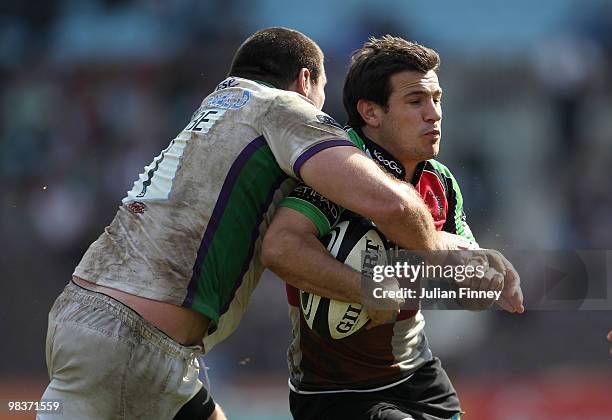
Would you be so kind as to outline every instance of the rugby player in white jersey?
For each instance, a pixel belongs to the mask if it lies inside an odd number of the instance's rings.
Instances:
[[[63,400],[63,418],[225,418],[200,381],[198,357],[231,334],[236,328],[264,268],[260,260],[262,239],[278,204],[300,179],[340,205],[375,221],[382,231],[402,247],[427,250],[452,249],[456,245],[437,233],[428,210],[411,186],[391,178],[349,141],[346,133],[321,111],[325,99],[323,54],[315,42],[297,31],[281,28],[262,29],[247,39],[236,52],[228,77],[206,98],[185,127],[143,171],[123,200],[112,222],[86,252],[68,284],[50,310],[46,348],[50,382],[42,398]],[[359,289],[359,279],[348,277],[330,286],[312,281],[312,290],[320,294]],[[380,311],[380,321],[391,315]]]

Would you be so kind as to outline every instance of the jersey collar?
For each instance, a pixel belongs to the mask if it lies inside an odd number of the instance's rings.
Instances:
[[[255,82],[261,85],[263,85],[272,88],[276,88],[275,86],[270,83],[260,80],[252,80]]]
[[[405,167],[392,154],[382,147],[366,136],[360,128],[353,128],[354,131],[364,143],[366,153],[375,161],[388,173],[398,179],[405,180],[406,174]],[[418,164],[411,182],[415,186],[420,179],[425,165],[425,161]]]

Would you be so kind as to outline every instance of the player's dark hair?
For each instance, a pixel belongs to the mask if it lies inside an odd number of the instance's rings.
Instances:
[[[415,71],[425,73],[431,70],[437,71],[440,61],[437,52],[420,44],[389,35],[379,38],[371,37],[361,48],[355,51],[352,55],[343,90],[343,103],[348,116],[348,126],[359,127],[365,126],[365,122],[357,110],[357,104],[360,99],[372,101],[386,109],[391,90],[390,80],[392,75],[403,71]]]
[[[233,76],[262,81],[270,84],[279,89],[287,89],[297,77],[300,70],[304,67],[310,71],[312,81],[317,82],[322,71],[321,65],[323,60],[323,53],[314,41],[300,32],[291,29],[279,27],[274,27],[257,31],[244,42],[238,49],[234,57],[228,76]]]

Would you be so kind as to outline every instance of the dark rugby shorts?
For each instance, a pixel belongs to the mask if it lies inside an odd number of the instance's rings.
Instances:
[[[295,420],[411,420],[430,420],[449,419],[456,420],[460,419],[461,411],[458,396],[447,375],[442,368],[438,358],[434,358],[423,365],[407,380],[393,387],[371,392],[351,392],[312,394],[300,394],[290,391],[290,404],[291,412]]]

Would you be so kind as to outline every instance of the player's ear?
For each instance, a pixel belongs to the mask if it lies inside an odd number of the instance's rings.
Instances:
[[[311,87],[311,72],[306,68],[301,68],[298,73],[297,77],[291,85],[288,90],[296,92],[306,97],[308,97]]]
[[[382,113],[382,108],[377,104],[373,102],[368,100],[360,99],[357,104],[357,110],[362,118],[368,126],[375,128],[379,127],[381,123]]]

